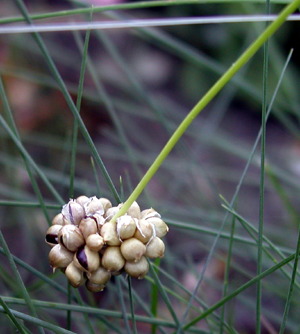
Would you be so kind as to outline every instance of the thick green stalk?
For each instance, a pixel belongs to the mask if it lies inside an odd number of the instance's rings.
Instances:
[[[189,113],[181,123],[170,138],[157,157],[136,187],[117,214],[111,219],[115,222],[118,217],[126,213],[130,206],[138,197],[147,185],[168,155],[193,121],[198,115],[208,104],[221,90],[240,69],[251,59],[260,48],[279,28],[285,21],[287,17],[295,11],[300,5],[300,0],[296,0],[284,8],[275,21],[270,24],[264,31],[243,53],[208,91]]]

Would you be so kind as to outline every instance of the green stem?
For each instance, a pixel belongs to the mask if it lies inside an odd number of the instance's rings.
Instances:
[[[244,52],[221,77],[207,92],[200,100],[184,119],[175,131],[150,167],[122,207],[112,219],[113,222],[120,216],[126,213],[129,208],[142,192],[171,151],[190,125],[198,115],[208,104],[221,90],[230,80],[254,55],[259,49],[279,28],[285,21],[287,17],[297,9],[300,5],[300,0],[294,0],[293,2],[284,8],[275,21],[272,22],[264,31]]]

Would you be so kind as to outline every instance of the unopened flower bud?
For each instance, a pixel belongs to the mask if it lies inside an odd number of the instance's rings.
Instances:
[[[101,229],[100,233],[103,238],[105,243],[110,246],[119,246],[121,243],[117,233],[117,224],[115,221],[114,223],[110,222],[106,222],[101,228]]]
[[[123,267],[125,263],[125,260],[122,255],[120,249],[120,247],[116,246],[110,246],[105,249],[105,250],[102,257],[102,261],[101,263],[102,265],[107,271],[112,272],[116,272],[120,271]]]
[[[59,230],[58,239],[59,243],[69,250],[70,251],[75,252],[78,248],[84,244],[84,239],[79,229],[76,225],[69,224],[62,227],[60,231]]]
[[[120,250],[121,249],[122,256],[128,261],[135,262],[139,261],[141,257],[145,254],[146,250],[146,246],[139,240],[135,238],[131,238],[126,240],[121,244]]]
[[[50,250],[49,255],[49,261],[54,271],[57,268],[66,268],[72,261],[73,257],[73,253],[66,249],[66,248],[59,244],[57,244]]]
[[[74,264],[81,270],[87,272],[92,272],[96,270],[99,267],[100,263],[100,257],[98,253],[91,250],[86,246],[85,246],[78,249],[74,256]]]
[[[70,200],[68,203],[63,206],[62,211],[63,216],[74,225],[78,225],[83,217],[84,219],[85,213],[84,208],[74,200]]]
[[[51,225],[48,229],[46,233],[46,235],[45,240],[47,244],[53,247],[54,246],[57,244],[58,244],[58,234],[61,229],[62,229],[62,225],[57,225]]]
[[[61,225],[61,226],[66,224],[70,224],[70,222],[68,222],[65,218],[62,213],[57,214],[55,217],[54,217],[52,221],[52,225]]]
[[[70,283],[74,288],[78,288],[79,286],[83,285],[85,281],[83,273],[79,268],[77,268],[73,260],[67,267],[65,271],[65,274],[68,279]]]
[[[135,218],[139,219],[141,214],[141,211],[139,206],[137,202],[135,201],[134,201],[127,211],[127,214],[134,218]],[[123,203],[122,203],[117,207],[121,208],[123,205]]]
[[[113,207],[108,208],[104,215],[104,216],[107,220],[108,221],[112,220],[111,219],[120,209],[121,208],[115,206]]]
[[[160,258],[164,256],[165,247],[164,242],[158,237],[154,237],[147,246],[145,256],[153,259],[156,258]]]
[[[141,212],[141,218],[146,219],[153,217],[156,217],[161,218],[161,215],[156,211],[152,208],[148,209],[146,209]]]
[[[104,290],[105,286],[104,284],[99,284],[93,283],[88,280],[87,279],[86,285],[87,289],[92,292],[100,292]]]
[[[136,230],[136,223],[134,219],[129,215],[125,215],[120,217],[117,219],[117,234],[120,240],[124,240],[133,237],[134,234]]]
[[[85,240],[86,240],[89,235],[97,233],[98,229],[98,227],[97,223],[94,218],[88,217],[83,219],[82,219],[79,225],[79,228]]]
[[[134,237],[141,241],[141,242],[146,243],[150,240],[153,235],[154,230],[152,225],[147,221],[149,220],[142,219],[137,222],[137,227]]]
[[[102,237],[97,233],[93,234],[90,234],[86,240],[86,244],[90,250],[97,252],[101,250],[104,244],[104,241]]]
[[[100,201],[105,212],[110,208],[112,207],[112,203],[106,198],[99,198],[99,202]]]
[[[149,269],[149,265],[147,260],[144,255],[138,262],[132,262],[126,261],[124,268],[128,275],[132,276],[132,277],[140,279],[144,278],[147,273]]]
[[[105,285],[110,279],[111,277],[111,273],[104,268],[100,266],[97,270],[91,273],[87,273],[87,276],[90,282],[93,283],[97,284],[101,284]]]
[[[88,197],[84,195],[77,197],[75,201],[83,207],[84,207],[85,203],[87,203],[89,201],[89,197]]]
[[[103,208],[101,200],[99,199],[95,196],[92,196],[86,204],[85,202],[84,208],[87,216],[92,216],[97,213],[97,214],[102,215],[104,214],[104,208]]]
[[[156,236],[157,236],[160,238],[164,237],[167,233],[169,230],[169,229],[167,225],[161,218],[155,217],[151,217],[145,220],[155,227]]]

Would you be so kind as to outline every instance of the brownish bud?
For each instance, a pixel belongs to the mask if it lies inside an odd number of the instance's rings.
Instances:
[[[150,240],[153,235],[154,229],[152,225],[147,221],[149,220],[142,219],[137,222],[137,227],[134,237],[141,241],[141,242],[146,243]]]
[[[73,200],[71,200],[66,204],[64,205],[62,209],[62,213],[66,220],[67,220],[72,223],[72,224],[77,225],[80,223],[81,219],[83,219],[85,215],[85,213],[84,209],[80,204]]]
[[[123,257],[128,261],[135,262],[139,261],[141,257],[145,254],[146,250],[146,246],[139,240],[135,238],[131,238],[126,240],[121,244],[121,252]]]
[[[117,219],[117,234],[120,240],[124,240],[133,237],[134,234],[136,230],[136,223],[134,219],[130,216],[129,215],[125,215],[120,217]]]
[[[62,225],[57,225],[51,225],[48,229],[46,233],[46,235],[45,240],[47,244],[53,247],[54,246],[57,244],[58,244],[58,234],[61,229],[62,229]]]
[[[106,198],[99,198],[100,201],[105,212],[110,208],[112,207],[112,203]]]
[[[146,256],[153,259],[156,258],[160,258],[164,256],[165,247],[164,242],[158,237],[154,237],[149,243],[146,248],[146,251],[145,256]]]
[[[59,244],[57,244],[50,250],[49,255],[49,261],[54,271],[57,268],[66,268],[72,261],[73,257],[73,253],[66,249],[66,248]]]
[[[87,279],[86,285],[87,289],[92,292],[97,293],[95,292],[100,292],[104,290],[105,286],[104,284],[97,284],[93,283],[88,280]]]
[[[89,235],[97,233],[98,229],[98,227],[97,223],[94,218],[88,217],[83,219],[82,219],[79,225],[79,228],[85,240],[86,240]]]
[[[161,215],[156,211],[152,208],[148,209],[146,209],[141,212],[141,218],[143,219],[147,219],[152,217],[156,217],[161,218]]]
[[[74,255],[74,264],[81,270],[87,272],[92,272],[96,270],[100,265],[100,257],[98,252],[95,252],[91,250],[86,246],[79,248],[75,254]]]
[[[118,206],[116,206],[108,208],[104,215],[104,216],[108,222],[109,220],[110,222],[111,218],[121,209]]]
[[[85,281],[83,273],[80,269],[76,267],[73,261],[66,267],[65,274],[68,279],[70,283],[74,288],[78,288],[79,286],[83,285]]]
[[[157,236],[160,238],[164,237],[167,233],[169,230],[168,226],[167,225],[161,218],[157,217],[149,217],[151,218],[147,218],[146,221],[153,225],[155,229],[156,235]]]
[[[106,222],[101,228],[101,229],[100,233],[103,238],[105,243],[110,246],[119,246],[121,243],[117,233],[117,224],[115,221],[114,223],[110,222]]]
[[[109,272],[104,268],[100,266],[97,270],[91,273],[87,273],[87,276],[90,282],[96,284],[102,284],[104,285],[109,281],[111,277],[111,273]]]
[[[92,196],[86,204],[85,202],[84,208],[87,216],[92,216],[95,214],[103,215],[104,213],[104,208],[103,208],[101,200],[99,199],[95,196]]]
[[[65,218],[62,213],[57,214],[55,217],[54,217],[52,221],[52,225],[59,225],[64,226],[62,225],[70,224],[70,222],[68,222]]]
[[[76,225],[68,224],[70,225],[66,225],[61,228],[58,234],[58,242],[70,251],[75,252],[78,248],[84,244],[84,239],[79,229]]]
[[[93,234],[90,234],[86,240],[86,244],[90,250],[91,249],[93,251],[98,252],[101,250],[104,245],[104,241],[102,237],[97,233]]]
[[[87,203],[89,201],[89,197],[88,197],[84,195],[77,197],[75,201],[83,207],[84,207],[85,203]]]
[[[101,263],[102,265],[107,271],[112,272],[119,272],[123,267],[125,263],[125,260],[122,255],[120,249],[120,247],[114,246],[110,246],[105,249],[105,250],[102,257],[102,261]]]
[[[147,260],[144,255],[138,262],[132,262],[126,261],[124,268],[127,274],[135,278],[141,279],[144,278],[147,273],[149,269],[149,265]]]

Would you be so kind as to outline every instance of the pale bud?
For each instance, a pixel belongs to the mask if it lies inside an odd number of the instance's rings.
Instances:
[[[89,235],[97,233],[98,229],[98,227],[97,223],[94,218],[88,217],[83,219],[82,219],[79,225],[79,228],[85,240],[86,240]]]
[[[104,241],[102,237],[97,233],[93,234],[90,234],[86,240],[86,244],[90,250],[97,252],[101,250],[104,245]]]
[[[75,252],[78,248],[84,244],[84,239],[78,227],[74,225],[68,224],[70,225],[66,225],[61,228],[58,234],[58,242],[70,251]]]
[[[147,273],[149,269],[149,265],[147,260],[144,255],[138,262],[131,262],[127,261],[125,264],[124,268],[128,275],[132,276],[132,277],[140,279],[144,278]]]
[[[52,225],[61,225],[61,226],[63,225],[70,224],[63,215],[64,214],[60,213],[58,214],[54,217],[52,221]]]
[[[139,240],[135,238],[131,238],[126,240],[121,244],[120,250],[121,249],[122,256],[128,261],[136,262],[140,260],[141,257],[145,254],[146,250],[146,246]]]
[[[54,271],[57,268],[66,268],[72,261],[73,257],[73,253],[66,249],[66,248],[59,244],[57,244],[50,250],[49,255],[49,261]]]
[[[63,206],[62,211],[63,216],[70,222],[75,225],[78,225],[83,217],[84,219],[85,213],[84,208],[74,200],[70,200],[68,203]]]
[[[87,272],[92,272],[96,270],[100,265],[100,257],[98,253],[91,250],[86,246],[79,248],[75,254],[74,255],[74,264],[81,270]]]
[[[104,290],[105,286],[104,284],[97,284],[93,283],[88,280],[87,279],[86,285],[87,289],[92,292],[97,293],[95,292],[100,292]]]
[[[65,274],[68,279],[70,283],[74,288],[78,288],[79,286],[83,285],[85,281],[83,273],[80,269],[75,266],[74,261],[72,261],[67,267],[65,271]]]
[[[136,223],[134,219],[129,215],[125,215],[120,217],[117,219],[117,234],[120,240],[124,240],[133,237],[134,234],[136,230]]]
[[[102,265],[107,271],[112,272],[119,272],[123,267],[125,263],[125,260],[122,255],[120,249],[120,247],[114,246],[110,246],[105,249],[105,250],[102,257],[102,261],[101,263]]]
[[[100,201],[105,212],[110,208],[112,207],[112,203],[106,198],[99,198],[99,202]]]
[[[86,203],[90,200],[89,197],[88,197],[84,195],[77,197],[75,201],[83,207],[84,207],[85,203]]]
[[[147,219],[152,217],[156,217],[161,218],[161,215],[156,211],[152,208],[148,209],[146,209],[141,212],[141,218]]]
[[[111,219],[120,209],[117,205],[117,207],[115,206],[113,207],[108,208],[104,215],[104,217],[105,217],[107,221],[111,220]]]
[[[104,285],[109,281],[111,277],[111,273],[109,272],[104,268],[100,266],[97,270],[91,273],[87,273],[87,276],[90,282],[96,284],[102,284]]]
[[[156,258],[160,258],[164,256],[165,247],[164,242],[158,237],[154,237],[149,243],[146,248],[146,251],[145,256],[146,256],[153,259]]]
[[[134,218],[135,218],[139,219],[141,215],[141,211],[139,206],[137,202],[135,201],[134,201],[127,211],[127,214]],[[120,208],[122,207],[124,203],[122,203],[117,206]]]
[[[167,233],[169,230],[169,229],[167,225],[161,218],[155,217],[149,217],[151,218],[147,218],[146,221],[153,225],[155,229],[156,235],[157,236],[160,238],[164,237]]]
[[[103,238],[105,243],[110,246],[119,246],[121,243],[117,233],[117,224],[115,221],[114,223],[110,222],[106,222],[101,228],[101,229],[100,233]]]
[[[147,221],[149,220],[142,219],[137,222],[137,227],[134,237],[141,241],[141,242],[146,243],[150,240],[153,235],[154,230],[152,225]]]
[[[54,246],[57,244],[58,244],[58,234],[61,229],[62,229],[62,225],[57,225],[57,224],[49,227],[46,233],[46,235],[45,240],[47,244],[53,247]]]
[[[92,196],[86,204],[85,202],[84,208],[87,216],[92,216],[95,214],[103,215],[104,213],[104,209],[101,200],[99,199],[95,196]]]

